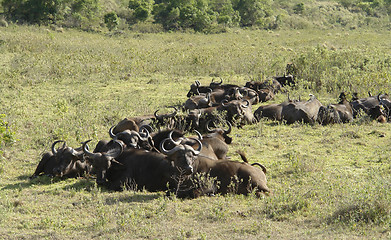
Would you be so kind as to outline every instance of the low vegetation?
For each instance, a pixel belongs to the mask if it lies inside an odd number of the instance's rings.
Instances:
[[[389,37],[387,33],[367,30],[295,30],[277,31],[236,29],[219,35],[208,35],[185,33],[137,33],[128,31],[118,34],[91,33],[68,29],[60,32],[46,27],[9,25],[0,29],[0,60],[1,106],[0,137],[2,154],[0,180],[0,235],[7,239],[77,238],[98,239],[256,239],[264,238],[315,239],[388,239],[391,235],[391,190],[390,131],[389,123],[381,124],[362,116],[349,124],[337,124],[328,126],[299,124],[288,125],[265,120],[232,131],[233,142],[229,154],[233,160],[241,161],[235,150],[246,151],[249,161],[263,163],[267,168],[268,185],[274,194],[264,197],[228,195],[183,200],[165,197],[165,193],[133,192],[111,192],[98,187],[92,178],[64,179],[41,177],[30,180],[43,152],[48,151],[54,139],[64,139],[70,146],[79,147],[81,142],[93,138],[92,145],[100,139],[108,139],[108,128],[125,117],[149,114],[155,111],[170,112],[168,106],[184,102],[190,84],[197,80],[206,85],[214,78],[223,78],[224,82],[242,85],[250,79],[264,80],[268,77],[285,73],[287,62],[296,65],[298,86],[287,89],[291,98],[307,98],[309,93],[315,94],[323,104],[334,103],[341,91],[367,96],[368,90],[374,94],[390,91]],[[288,95],[281,93],[272,101],[278,103],[286,100]]]
[[[64,27],[82,29],[88,31],[100,31],[108,29],[110,31],[130,29],[142,32],[179,31],[192,32],[215,33],[226,32],[235,27],[273,30],[280,29],[296,29],[319,28],[323,29],[342,28],[350,29],[363,28],[390,28],[389,15],[391,11],[391,2],[384,0],[341,0],[321,1],[299,0],[290,1],[282,0],[273,1],[269,0],[188,0],[184,1],[172,0],[163,1],[159,0],[110,0],[106,1],[90,0],[58,0],[54,1],[44,0],[0,0],[0,8],[1,26],[8,22],[51,25],[60,29]]]

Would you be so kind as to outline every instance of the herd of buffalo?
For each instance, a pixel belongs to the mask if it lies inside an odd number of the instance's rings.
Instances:
[[[349,102],[346,94],[342,92],[339,97],[339,103],[324,105],[313,95],[306,101],[288,99],[284,103],[263,105],[253,112],[252,106],[273,99],[276,93],[284,90],[286,85],[295,86],[295,81],[292,75],[285,76],[275,77],[263,82],[255,81],[247,82],[244,87],[230,84],[223,84],[222,80],[217,82],[213,80],[208,86],[204,86],[198,81],[191,85],[185,104],[175,107],[172,113],[157,115],[158,111],[151,115],[138,117],[126,118],[109,129],[110,140],[100,140],[92,151],[88,144],[91,140],[86,141],[78,148],[69,147],[65,141],[58,140],[53,143],[50,151],[44,154],[31,178],[43,175],[62,177],[95,176],[97,184],[115,191],[120,191],[125,189],[155,191],[163,191],[181,198],[193,198],[204,195],[224,194],[228,193],[245,194],[254,193],[258,196],[272,192],[267,186],[266,169],[261,163],[249,163],[244,152],[237,151],[243,162],[232,161],[227,155],[232,139],[229,135],[233,126],[240,127],[247,124],[255,124],[263,118],[284,122],[290,124],[295,122],[326,124],[351,122],[356,117],[366,114],[376,121],[388,122],[391,102],[386,93],[359,99],[355,93]]]

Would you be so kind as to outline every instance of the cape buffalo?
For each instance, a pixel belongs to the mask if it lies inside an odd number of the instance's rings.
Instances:
[[[257,196],[261,196],[261,193],[271,193],[270,189],[267,187],[266,168],[262,165],[258,163],[249,164],[244,153],[240,152],[239,153],[244,162],[240,162],[227,160],[223,160],[215,161],[211,159],[200,156],[198,156],[195,166],[197,174],[193,175],[190,185],[189,190],[180,193],[179,197],[190,197],[192,198],[208,194],[225,194],[229,193],[242,194],[246,195],[254,191]],[[210,184],[206,183],[211,180]]]
[[[63,177],[75,177],[80,176],[84,173],[89,172],[90,167],[88,163],[83,159],[83,153],[80,148],[73,149],[73,148],[67,146],[65,141],[61,140],[57,140],[52,144],[51,148],[51,152],[48,152],[43,155],[34,173],[30,178],[34,178],[40,175],[56,176]],[[63,147],[55,148],[56,144],[63,142]]]
[[[252,108],[250,102],[247,100],[233,100],[228,102],[224,100],[221,104],[222,108],[223,109],[227,111],[227,119],[231,124],[235,124],[235,122],[239,123],[239,125],[246,124],[252,124],[256,122],[256,120],[252,112]]]
[[[319,110],[319,109],[322,105],[316,98],[314,95],[310,94],[310,99],[307,101],[290,102],[290,103],[282,107],[282,111],[281,115],[283,120],[284,120],[288,123],[286,124],[291,124],[295,122],[301,122],[313,124],[317,121],[317,117]]]
[[[197,138],[195,140],[198,144],[198,148],[196,149],[189,145],[185,144],[181,144],[175,141],[171,138],[168,138],[160,144],[160,149],[161,153],[151,152],[139,149],[135,149],[129,148],[124,150],[123,145],[119,144],[112,153],[91,153],[86,148],[87,142],[83,143],[83,149],[88,157],[93,158],[93,167],[97,173],[100,172],[97,177],[97,183],[107,185],[109,189],[120,191],[125,187],[129,189],[155,191],[168,190],[168,185],[175,188],[175,175],[181,175],[185,176],[193,174],[194,169],[193,164],[195,159],[202,149],[202,145]],[[166,149],[165,142],[175,143],[173,149]]]
[[[340,101],[338,104],[330,104],[326,107],[322,105],[319,109],[318,116],[318,122],[323,125],[326,125],[332,123],[345,123],[353,121],[353,111],[351,106],[349,102],[347,101],[345,93],[342,92],[339,97]]]

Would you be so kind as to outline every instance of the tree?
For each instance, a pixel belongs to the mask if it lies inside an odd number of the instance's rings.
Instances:
[[[134,10],[133,15],[136,21],[143,21],[147,20],[150,16],[152,12],[153,8],[155,2],[152,0],[130,0],[128,5],[130,9]]]
[[[234,0],[234,9],[238,11],[240,15],[241,19],[241,25],[244,26],[252,26],[256,24],[260,19],[268,17],[272,15],[271,4],[269,0]]]

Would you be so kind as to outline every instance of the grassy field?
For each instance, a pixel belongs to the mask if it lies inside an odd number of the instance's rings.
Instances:
[[[357,92],[364,97],[370,90],[373,94],[388,92],[391,86],[390,67],[390,40],[388,32],[331,30],[327,31],[253,31],[239,30],[217,35],[175,33],[145,34],[126,32],[116,35],[80,32],[73,30],[59,32],[41,27],[11,26],[0,29],[0,112],[9,125],[13,142],[1,146],[3,154],[0,177],[0,239],[262,239],[391,239],[391,130],[389,124],[379,124],[363,116],[350,124],[326,126],[296,124],[288,125],[267,121],[232,131],[233,142],[229,154],[235,160],[239,160],[235,150],[245,150],[250,161],[263,163],[268,169],[268,184],[274,195],[258,199],[254,196],[220,196],[186,200],[165,198],[164,193],[132,192],[109,192],[96,186],[93,179],[52,179],[45,177],[29,180],[37,165],[43,152],[48,151],[54,139],[65,139],[70,146],[78,147],[81,141],[108,139],[108,128],[125,117],[149,114],[158,109],[161,113],[171,111],[167,106],[184,102],[190,84],[197,80],[206,85],[214,78],[222,77],[225,83],[245,84],[248,80],[283,74],[287,63],[295,62],[300,77],[298,87],[289,90],[291,98],[307,98],[309,93],[314,93],[323,104],[334,103],[340,91]],[[283,102],[287,96],[281,93],[273,102]]]

